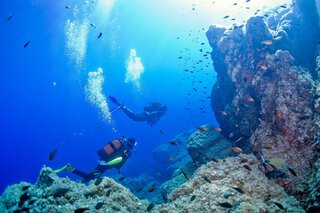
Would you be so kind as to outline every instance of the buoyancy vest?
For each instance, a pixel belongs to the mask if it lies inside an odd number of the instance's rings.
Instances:
[[[98,154],[101,160],[107,161],[110,160],[111,157],[115,155],[114,154],[115,152],[123,147],[123,145],[120,140],[115,139],[115,140],[110,141],[97,151]]]

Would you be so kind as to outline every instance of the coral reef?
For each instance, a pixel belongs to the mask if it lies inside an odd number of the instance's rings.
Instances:
[[[259,161],[252,155],[246,155],[242,154],[237,157],[231,157],[221,160],[208,162],[207,164],[203,165],[189,178],[184,180],[177,169],[175,177],[180,176],[181,182],[185,182],[179,187],[173,184],[172,191],[168,196],[168,203],[160,204],[149,203],[145,200],[141,200],[134,196],[129,190],[117,183],[112,178],[105,178],[92,181],[87,185],[75,182],[67,178],[59,178],[50,168],[44,167],[41,171],[40,176],[36,184],[32,185],[24,182],[14,185],[8,187],[0,198],[0,212],[20,212],[24,211],[37,212],[148,212],[180,212],[184,211],[191,212],[209,212],[213,211],[224,212],[228,212],[232,210],[236,212],[277,212],[281,209],[290,212],[304,212],[295,198],[287,195],[283,188],[266,178],[264,174],[259,168]],[[190,165],[184,167],[187,172]]]
[[[219,158],[224,158],[228,156],[232,155],[231,149],[232,145],[230,141],[227,140],[217,131],[214,128],[207,125],[203,125],[200,130],[199,128],[189,136],[188,140],[187,149],[189,154],[194,162],[198,165],[203,164],[210,161],[214,158],[218,159]]]
[[[0,199],[0,212],[17,212],[21,211],[42,212],[74,212],[77,210],[83,212],[101,212],[105,211],[112,212],[145,212],[148,205],[148,201],[141,201],[136,197],[126,188],[117,183],[113,180],[109,178],[103,178],[101,182],[96,181],[92,181],[87,186],[81,183],[74,182],[67,178],[59,178],[49,167],[44,167],[41,171],[39,178],[35,185],[24,183],[9,186],[2,195]]]
[[[303,188],[307,188],[307,192],[306,195],[308,195],[303,198],[304,203],[304,207],[307,211],[308,212],[320,212],[320,159],[318,159],[316,163],[314,165],[315,169],[313,174],[306,184],[308,186]]]
[[[212,91],[212,108],[222,129],[222,134],[236,145],[246,149],[251,148],[256,156],[262,161],[267,161],[272,158],[281,158],[287,163],[281,172],[287,172],[286,169],[292,172],[285,184],[286,189],[294,194],[298,190],[294,189],[299,183],[303,183],[309,176],[311,172],[311,165],[318,155],[314,145],[319,137],[318,114],[314,108],[316,87],[315,70],[317,21],[314,23],[314,9],[309,15],[306,9],[315,5],[313,0],[304,5],[300,2],[295,5],[292,10],[286,10],[272,19],[274,26],[270,26],[263,17],[253,17],[248,20],[245,26],[236,26],[228,30],[213,26],[207,31],[207,37],[213,50],[212,58],[217,76],[217,80]],[[226,112],[228,116],[221,116],[221,111]],[[315,25],[311,27],[310,23],[304,24],[310,20]]]
[[[155,206],[153,210],[163,212],[230,212],[230,210],[233,212],[279,212],[281,208],[288,212],[305,212],[299,205],[299,202],[293,197],[287,195],[283,188],[266,178],[263,172],[258,168],[259,162],[253,155],[241,155],[238,157],[230,157],[223,160],[209,162],[205,165],[202,165],[194,174],[190,180],[172,192],[169,198],[172,202]],[[249,172],[248,168],[252,169]]]

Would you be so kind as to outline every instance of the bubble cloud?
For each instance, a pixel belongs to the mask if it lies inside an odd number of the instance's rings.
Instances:
[[[103,120],[109,123],[111,122],[111,115],[108,104],[107,103],[105,95],[103,93],[103,89],[102,89],[104,81],[103,71],[102,68],[98,68],[97,71],[93,71],[88,73],[88,80],[87,84],[85,88],[85,92],[87,100],[100,111]]]
[[[128,60],[127,61],[127,65],[125,79],[124,83],[129,83],[129,82],[133,84],[135,88],[139,91],[141,91],[141,84],[140,80],[141,76],[144,71],[144,67],[143,65],[140,57],[137,57],[136,51],[135,49],[131,49]]]

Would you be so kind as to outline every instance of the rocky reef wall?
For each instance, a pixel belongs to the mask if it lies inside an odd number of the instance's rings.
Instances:
[[[284,160],[286,166],[282,169],[291,171],[288,180],[284,185],[287,190],[293,193],[297,193],[297,185],[304,182],[310,175],[313,165],[319,154],[319,102],[317,62],[318,16],[315,1],[296,1],[291,7],[268,17],[251,17],[245,25],[237,26],[227,29],[211,26],[206,34],[212,49],[211,55],[217,76],[217,80],[212,90],[212,108],[223,131],[224,136],[233,142],[233,145],[239,146],[246,150],[251,150],[263,163],[275,158]],[[225,112],[227,116],[221,114],[221,110]]]

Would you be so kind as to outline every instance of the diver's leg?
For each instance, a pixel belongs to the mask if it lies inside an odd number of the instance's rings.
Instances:
[[[135,121],[147,121],[148,119],[146,114],[144,113],[136,114],[131,110],[129,109],[125,106],[124,106],[121,108],[126,115],[131,119]]]
[[[96,174],[89,172],[91,173],[87,173],[77,169],[73,169],[75,170],[71,173],[73,173],[84,179],[86,181],[88,181],[96,178]]]

